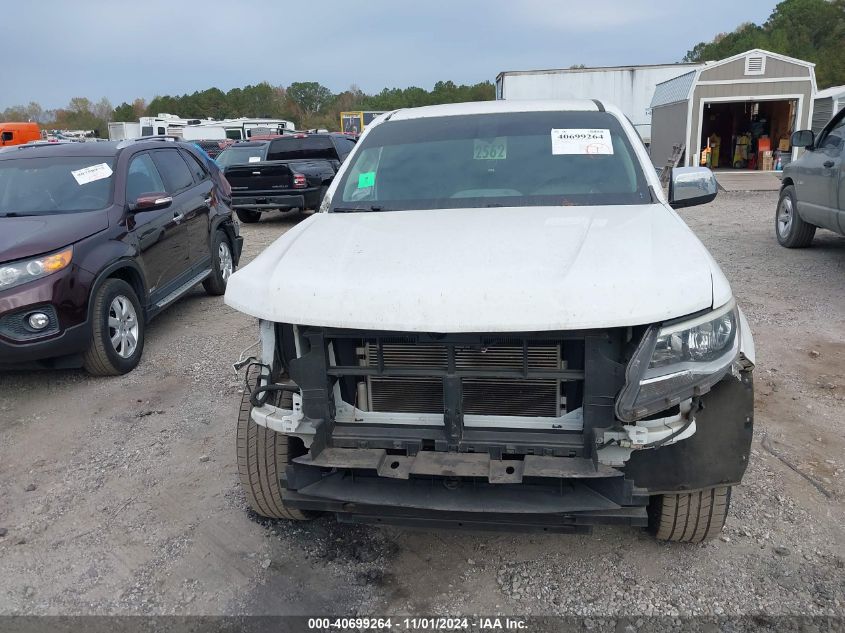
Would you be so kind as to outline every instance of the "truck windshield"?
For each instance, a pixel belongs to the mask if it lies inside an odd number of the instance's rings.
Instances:
[[[242,147],[232,147],[227,149],[220,153],[216,160],[217,164],[224,169],[229,166],[245,164],[252,162],[256,162],[263,161],[266,147],[266,144]]]
[[[646,204],[652,200],[649,189],[629,139],[617,118],[608,113],[547,111],[465,115],[388,121],[372,129],[361,141],[333,199],[332,211],[369,211],[507,206],[596,205]]]
[[[0,215],[43,215],[102,209],[111,202],[114,157],[68,157],[17,158],[0,161]]]

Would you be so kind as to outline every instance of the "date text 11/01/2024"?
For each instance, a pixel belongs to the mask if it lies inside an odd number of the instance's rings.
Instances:
[[[399,619],[391,618],[308,618],[308,629],[313,631],[376,630],[387,630],[391,629],[427,631],[470,630],[525,630],[527,625],[526,621],[516,618],[508,617],[483,617],[473,620],[463,617],[456,618],[440,617],[407,617]]]

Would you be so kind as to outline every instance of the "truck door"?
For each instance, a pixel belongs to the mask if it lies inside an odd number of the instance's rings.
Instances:
[[[839,117],[838,122],[834,122],[821,133],[815,147],[802,161],[803,167],[798,175],[798,202],[802,218],[811,223],[826,229],[840,230],[839,193],[842,168],[842,153],[845,142],[845,117]]]
[[[821,142],[826,152],[826,161],[833,161],[831,183],[830,181],[831,213],[834,217],[832,228],[845,234],[845,110],[839,116],[838,121]]]

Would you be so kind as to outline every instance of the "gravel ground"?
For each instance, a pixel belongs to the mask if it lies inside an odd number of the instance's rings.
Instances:
[[[230,364],[256,337],[255,322],[196,290],[150,324],[144,360],[135,372],[115,379],[93,379],[78,371],[0,373],[0,614],[494,614],[629,616],[667,615],[845,615],[845,456],[845,238],[820,231],[812,249],[791,252],[778,246],[772,233],[776,194],[721,194],[713,204],[684,211],[683,215],[723,268],[754,330],[757,346],[755,443],[746,481],[736,491],[722,539],[695,546],[658,543],[640,530],[598,527],[590,536],[479,534],[345,526],[328,517],[302,524],[266,521],[248,513],[238,482],[234,456],[234,421],[241,384]],[[301,218],[276,215],[243,228],[247,261]]]

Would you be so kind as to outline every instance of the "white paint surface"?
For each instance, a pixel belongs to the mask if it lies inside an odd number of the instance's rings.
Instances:
[[[495,208],[314,215],[292,229],[229,280],[225,303],[252,316],[279,322],[349,328],[435,332],[484,332],[539,331],[625,326],[656,322],[711,308],[714,296],[712,277],[731,296],[726,281],[700,242],[672,211],[661,204],[630,206]]]

